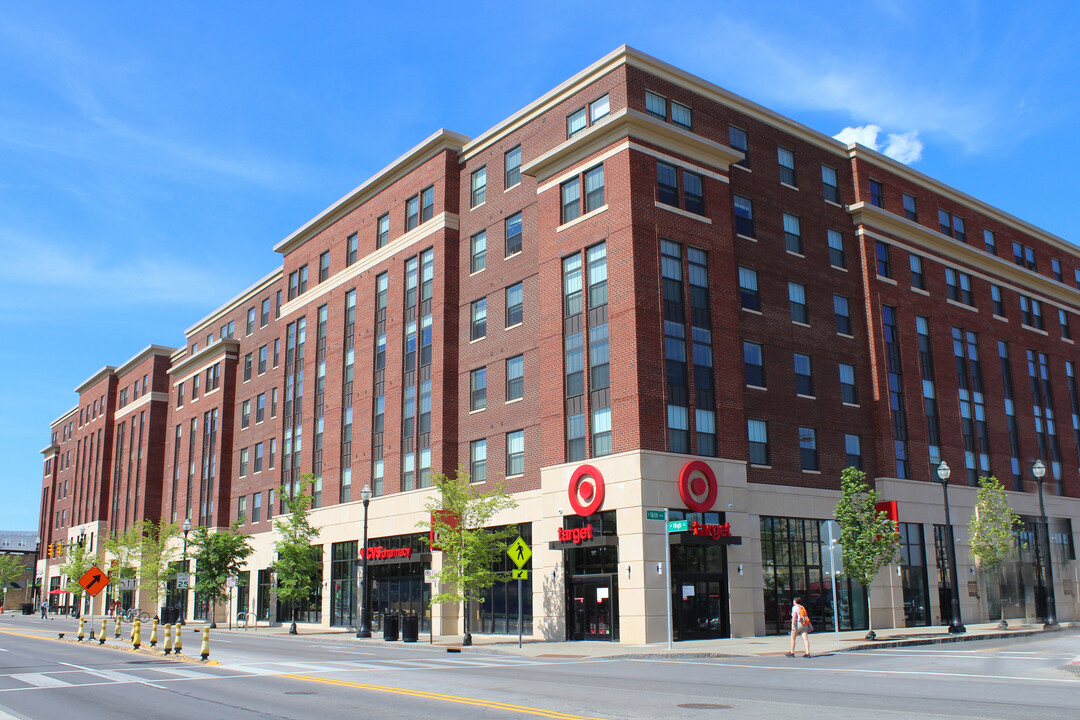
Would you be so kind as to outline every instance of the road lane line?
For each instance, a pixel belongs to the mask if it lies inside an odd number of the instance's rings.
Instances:
[[[601,719],[549,710],[493,701],[414,690],[325,678],[295,674],[285,674],[280,677],[304,681],[321,683],[372,691],[389,693],[433,700],[516,712],[561,720],[601,720]]]
[[[37,673],[20,673],[7,676],[34,687],[46,688],[67,687],[71,687],[73,684],[45,674]]]

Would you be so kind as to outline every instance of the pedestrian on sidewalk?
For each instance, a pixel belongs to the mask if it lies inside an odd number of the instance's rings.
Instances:
[[[48,612],[48,604],[47,600],[43,600],[41,606],[41,619],[48,619],[47,610]]]
[[[794,657],[796,641],[797,636],[802,635],[805,648],[805,653],[802,657],[811,658],[810,647],[809,634],[814,629],[805,608],[801,603],[801,597],[797,596],[793,600],[791,615],[791,628],[790,633],[791,639],[790,650],[787,654],[788,657]]]

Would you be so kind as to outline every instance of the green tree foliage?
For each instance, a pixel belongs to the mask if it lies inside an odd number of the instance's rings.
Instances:
[[[849,466],[841,472],[841,498],[834,511],[834,515],[841,529],[844,574],[867,588],[882,567],[896,562],[899,556],[899,533],[895,523],[889,519],[885,512],[876,510],[875,506],[879,501],[877,492],[869,487],[865,479],[865,473]],[[869,624],[872,632],[872,618]]]
[[[1016,530],[1023,526],[1020,517],[1009,506],[1004,488],[994,476],[980,478],[975,510],[969,524],[970,537],[969,544],[971,554],[978,566],[996,572],[1006,556],[1017,544]],[[1001,618],[1004,622],[1002,603]]]
[[[98,559],[96,553],[92,553],[84,544],[73,542],[65,545],[68,551],[67,562],[60,566],[59,571],[69,579],[64,589],[80,599],[86,594],[84,589],[78,582],[96,563]]]
[[[143,537],[143,523],[136,523],[130,528],[123,531],[115,530],[104,538],[104,548],[111,561],[108,568],[108,574],[110,582],[110,591],[114,599],[119,597],[120,590],[118,581],[121,577],[128,578],[135,577],[137,573],[137,564],[142,555]]]
[[[156,607],[165,592],[165,587],[173,572],[171,565],[177,550],[174,540],[179,534],[179,527],[173,523],[167,523],[163,520],[156,523],[151,520],[144,520],[142,526],[141,564],[139,573],[140,581],[140,589],[146,592],[148,600]]]
[[[195,591],[214,608],[228,598],[227,579],[238,575],[244,565],[244,561],[252,554],[253,550],[249,543],[252,536],[238,530],[244,518],[239,518],[230,528],[212,532],[205,526],[196,527],[192,533],[190,545],[192,550],[191,556],[195,561]],[[211,627],[216,627],[216,623],[211,620]]]
[[[288,509],[287,514],[275,519],[274,527],[279,536],[274,545],[277,557],[270,567],[277,575],[277,598],[292,604],[294,617],[294,630],[296,604],[309,598],[316,589],[322,567],[322,560],[318,553],[313,552],[312,541],[318,537],[320,531],[310,524],[309,512],[313,502],[312,491],[315,476],[307,474],[301,476],[300,487],[290,498],[287,487],[282,486],[279,491]]]
[[[428,519],[417,525],[436,532],[442,555],[442,566],[437,576],[440,592],[432,596],[430,603],[453,603],[474,600],[482,601],[481,592],[506,577],[493,569],[512,540],[517,537],[516,527],[510,526],[496,531],[487,526],[498,513],[516,507],[517,503],[506,491],[505,483],[500,481],[491,485],[486,492],[480,492],[480,486],[471,484],[470,474],[459,468],[454,474],[432,473],[432,484],[439,492],[428,501],[426,508],[434,518],[434,528]],[[447,516],[458,519],[456,523],[448,520]]]
[[[7,588],[13,583],[20,579],[26,571],[26,563],[21,556],[12,554],[4,554],[0,556],[0,588]]]

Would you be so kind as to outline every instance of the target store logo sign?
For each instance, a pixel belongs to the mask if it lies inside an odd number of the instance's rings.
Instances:
[[[687,463],[682,469],[679,476],[679,490],[680,496],[687,508],[695,512],[706,512],[712,509],[718,495],[718,485],[714,472],[704,461],[695,460]]]
[[[571,477],[568,489],[569,501],[572,507],[577,514],[584,517],[594,514],[602,508],[605,495],[605,481],[599,470],[590,465],[581,465],[575,471]]]

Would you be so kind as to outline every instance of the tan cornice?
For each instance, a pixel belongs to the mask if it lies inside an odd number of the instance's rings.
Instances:
[[[873,205],[863,202],[846,207],[854,224],[876,229],[888,233],[914,245],[931,250],[949,259],[962,262],[1008,281],[1019,287],[1038,292],[1068,307],[1076,308],[1080,303],[1080,292],[1067,285],[1019,266],[1014,263],[967,244]]]
[[[345,216],[440,152],[448,150],[458,153],[470,139],[466,136],[445,129],[441,129],[381,170],[368,180],[334,203],[276,245],[273,250],[285,255],[303,245],[306,241]]]
[[[1080,249],[1074,244],[946,184],[882,154],[859,144],[853,143],[848,146],[848,153],[851,158],[881,166],[890,172],[912,183],[928,189],[958,204],[966,206],[1003,224],[1044,242],[1074,257],[1080,257]]]
[[[185,360],[173,365],[168,372],[174,378],[174,382],[183,377],[195,367],[203,364],[221,355],[225,355],[230,350],[238,356],[240,341],[235,339],[220,340],[193,354]]]
[[[77,394],[82,393],[103,379],[115,373],[116,367],[112,366],[105,366],[97,371],[97,372],[74,389]]]
[[[44,456],[55,455],[59,450],[59,446],[55,444],[48,445],[39,452]]]
[[[687,156],[725,171],[734,163],[744,158],[743,153],[636,110],[624,108],[523,166],[521,170],[524,174],[535,177],[539,183],[578,163],[606,147],[626,137],[632,137],[681,155]]]
[[[123,375],[148,358],[154,356],[164,356],[168,357],[175,353],[177,349],[173,347],[158,345],[149,345],[114,371],[115,375],[119,376]]]
[[[50,427],[55,427],[61,424],[69,418],[76,414],[79,409],[78,405],[66,412],[60,416],[51,423]]]
[[[241,305],[258,295],[281,280],[283,272],[282,267],[278,267],[227,302],[191,326],[185,331],[185,335],[189,337],[208,326],[214,326],[221,317],[234,311]]]

